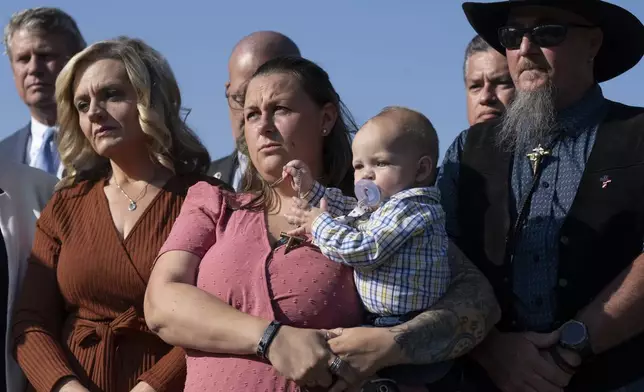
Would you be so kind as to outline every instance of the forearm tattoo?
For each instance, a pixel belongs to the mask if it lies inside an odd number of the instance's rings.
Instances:
[[[414,363],[434,363],[456,358],[465,354],[484,339],[487,334],[500,319],[500,309],[496,300],[492,287],[483,275],[465,256],[454,244],[450,242],[449,257],[454,279],[447,293],[435,306],[406,323],[391,329],[396,334],[395,340],[406,356]]]

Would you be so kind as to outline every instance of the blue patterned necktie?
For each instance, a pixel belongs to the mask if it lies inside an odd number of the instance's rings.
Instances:
[[[38,155],[33,166],[49,173],[53,175],[57,175],[59,164],[59,159],[57,149],[54,138],[55,136],[55,128],[49,127],[46,131],[43,138],[43,142],[38,152]]]

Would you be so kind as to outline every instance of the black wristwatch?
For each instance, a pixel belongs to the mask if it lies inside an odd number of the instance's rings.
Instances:
[[[563,348],[573,351],[579,355],[584,362],[593,355],[587,327],[584,323],[576,320],[570,320],[562,325],[560,329],[561,335],[560,334],[559,345]]]
[[[269,347],[277,334],[282,325],[279,321],[271,321],[267,328],[266,328],[262,337],[257,347],[256,353],[260,358],[268,360],[267,355]]]

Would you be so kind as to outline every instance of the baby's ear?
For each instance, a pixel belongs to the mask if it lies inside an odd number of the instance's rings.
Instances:
[[[420,158],[417,165],[416,179],[416,183],[424,186],[431,185],[433,182],[432,176],[433,177],[435,168],[433,160],[429,156],[425,155]]]

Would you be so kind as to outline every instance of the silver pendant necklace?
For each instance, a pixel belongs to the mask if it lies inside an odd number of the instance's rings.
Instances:
[[[149,185],[147,182],[140,194],[134,199],[131,198],[122,188],[115,179],[114,183],[117,187],[130,202],[128,208],[129,211],[135,211],[138,206],[136,202],[141,200],[145,195],[147,193],[147,189]]]

